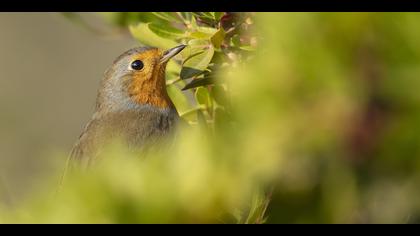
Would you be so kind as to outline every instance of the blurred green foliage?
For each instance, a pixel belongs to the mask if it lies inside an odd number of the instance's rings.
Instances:
[[[416,223],[420,222],[419,177],[420,163],[419,153],[420,133],[420,97],[419,89],[420,30],[416,27],[420,17],[418,13],[228,13],[209,12],[176,13],[101,13],[117,27],[127,28],[140,43],[167,49],[182,42],[189,46],[178,59],[180,63],[170,62],[167,75],[168,90],[179,112],[192,126],[181,131],[176,143],[167,150],[160,150],[140,159],[127,152],[117,144],[104,154],[103,161],[87,173],[75,173],[68,177],[61,190],[55,196],[50,187],[20,206],[0,211],[0,222],[137,223]]]

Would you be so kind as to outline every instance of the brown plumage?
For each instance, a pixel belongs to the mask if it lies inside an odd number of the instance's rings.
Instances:
[[[184,44],[166,51],[150,47],[134,48],[124,53],[116,59],[110,69],[106,72],[99,89],[95,111],[92,118],[88,123],[73,148],[69,158],[70,164],[81,164],[85,167],[89,166],[104,146],[116,138],[123,140],[127,147],[143,150],[173,133],[179,119],[177,112],[166,91],[165,76],[165,70],[168,60],[184,49]]]

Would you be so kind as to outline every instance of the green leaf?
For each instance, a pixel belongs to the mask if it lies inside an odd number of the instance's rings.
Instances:
[[[149,28],[150,23],[140,23],[134,26],[133,25],[129,26],[129,29],[131,33],[134,37],[136,39],[141,43],[145,45],[157,47],[163,49],[168,49],[174,47],[178,45],[175,41],[165,38],[162,37],[158,35]]]
[[[175,106],[179,114],[185,113],[185,112],[190,110],[193,108],[189,101],[182,91],[176,86],[173,84],[167,86],[167,90],[168,94]]]
[[[197,18],[193,17],[191,19],[191,23],[190,21],[192,29],[195,29],[193,30],[197,29],[198,25],[197,24],[196,19]]]
[[[187,35],[191,38],[198,39],[208,39],[212,36],[208,34],[203,32],[197,31],[193,31],[195,32],[191,32]]]
[[[190,55],[190,54],[184,59],[184,63],[190,59],[196,56],[204,53],[204,48],[203,50],[196,52]]]
[[[210,37],[216,33],[217,31],[217,29],[216,28],[208,27],[200,26],[196,28],[198,29],[197,30],[200,32],[210,35]]]
[[[197,110],[197,121],[198,125],[206,130],[208,129],[208,127],[206,117],[202,110]]]
[[[255,51],[256,49],[257,48],[247,45],[249,46],[244,46],[238,47],[241,49],[247,51]]]
[[[207,89],[203,87],[198,87],[195,93],[195,97],[197,102],[200,106],[201,107],[205,109],[206,113],[202,112],[205,110],[199,110],[197,113],[197,117],[199,125],[202,125],[203,127],[207,127],[207,123],[206,114],[208,118],[208,113],[211,109],[212,107],[211,98],[209,93]]]
[[[229,115],[226,111],[226,110],[216,106],[215,110],[214,111],[214,127],[220,130],[221,131],[228,125],[231,119]]]
[[[240,40],[240,35],[237,34],[231,37],[231,46],[236,47],[242,50],[249,51],[255,51],[256,49],[256,48],[250,45],[243,45],[241,41]]]
[[[185,90],[202,86],[210,85],[214,83],[213,79],[211,77],[207,77],[205,78],[199,79],[195,79],[193,80],[183,88],[181,89],[184,90]]]
[[[149,26],[150,30],[154,32],[157,35],[164,38],[174,39],[178,39],[184,37],[185,35],[185,33],[184,32],[180,30],[175,28],[168,25],[150,23]]]
[[[183,21],[178,17],[173,14],[177,14],[176,13],[170,12],[150,12],[157,17],[170,22],[178,22],[182,23]]]
[[[210,13],[214,20],[218,22],[219,20],[220,22],[220,20],[225,13],[223,12],[210,12]]]
[[[198,111],[202,110],[201,109],[200,107],[196,107],[181,113],[180,111],[179,114],[183,119],[184,119],[188,121],[197,121],[197,115]]]
[[[189,43],[190,45],[189,56],[183,54],[184,58],[188,58],[184,62],[180,75],[182,79],[187,79],[195,76],[204,72],[207,68],[213,57],[214,53],[214,48],[209,42],[205,40],[195,41],[191,40]]]
[[[210,108],[211,106],[211,98],[210,93],[209,93],[207,88],[202,87],[198,87],[195,93],[196,100],[198,103],[199,104],[206,107],[206,108]]]
[[[166,71],[167,73],[171,73],[179,75],[180,69],[181,71],[181,66],[173,60],[169,60],[166,67]]]
[[[225,36],[225,30],[224,32],[223,28],[221,28],[211,37],[211,41],[215,48],[220,48],[220,47],[224,40]]]
[[[196,54],[203,52],[208,46],[209,45],[209,41],[208,40],[198,39],[191,39],[193,40],[189,40],[187,44],[188,46],[180,53],[185,63],[188,59]]]
[[[214,12],[213,15],[215,20],[218,21],[223,17],[224,13],[225,12]]]
[[[184,20],[184,22],[191,22],[192,18],[193,18],[191,13],[189,12],[181,12],[180,14]]]
[[[201,39],[210,39],[216,32],[217,34],[217,29],[209,27],[196,26],[195,28],[196,30],[189,33],[188,35],[190,38]]]
[[[212,20],[214,19],[214,15],[212,13],[208,12],[192,12],[193,15],[199,18],[203,19]]]
[[[236,34],[232,36],[231,39],[231,45],[235,47],[239,47],[241,46],[240,35]]]
[[[227,93],[223,86],[219,85],[216,85],[212,87],[211,93],[215,101],[219,104],[224,106],[228,104],[228,98]]]
[[[239,223],[251,224],[249,223],[256,224],[260,224],[264,223],[266,219],[265,216],[266,211],[269,203],[271,199],[271,193],[265,194],[263,190],[258,190],[253,193],[251,205],[248,213],[245,222],[241,222]]]

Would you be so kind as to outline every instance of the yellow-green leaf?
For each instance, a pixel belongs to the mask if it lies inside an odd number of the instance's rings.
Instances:
[[[224,32],[223,28],[221,28],[211,37],[211,41],[215,48],[220,48],[220,47],[224,40],[225,36],[225,30]]]
[[[184,94],[176,85],[172,84],[167,86],[167,90],[168,94],[175,106],[179,114],[181,114],[193,109],[192,105],[190,103],[187,98]]]
[[[198,26],[194,28],[196,29],[196,30],[189,33],[189,37],[191,38],[200,39],[210,39],[217,31],[217,29],[209,27],[203,27]]]
[[[158,24],[150,23],[148,26],[150,30],[154,32],[157,35],[163,38],[176,39],[177,39],[181,38],[185,36],[185,34],[184,32],[180,30],[175,28],[168,25]]]
[[[202,87],[198,87],[195,93],[195,95],[197,102],[201,105],[206,107],[207,108],[211,107],[211,98],[210,93],[209,93],[207,88]]]
[[[200,32],[210,35],[210,36],[216,33],[217,31],[217,29],[215,28],[209,27],[199,26],[201,27],[197,27],[197,30]]]
[[[193,41],[196,43],[206,43],[204,44],[194,44],[190,45],[189,55],[187,59],[184,61],[182,69],[180,75],[182,79],[187,79],[195,76],[201,73],[206,70],[209,64],[213,57],[214,53],[214,47],[207,41]]]
[[[189,33],[189,37],[191,38],[198,39],[208,39],[212,36],[208,34],[203,32],[198,31],[194,31],[194,32]]]
[[[181,66],[173,60],[169,60],[166,67],[166,71],[167,73],[171,73],[179,75],[180,69],[181,71]]]
[[[178,44],[174,41],[170,39],[164,38],[158,35],[152,31],[149,27],[150,23],[140,23],[134,26],[133,25],[129,26],[129,29],[134,38],[138,40],[141,43],[145,45],[157,47],[163,49],[168,49],[177,46]]]
[[[256,50],[255,47],[249,46],[242,46],[240,47],[239,48],[246,51],[255,51]]]
[[[182,22],[182,20],[178,17],[173,14],[177,14],[176,13],[170,12],[153,12],[151,13],[157,17],[170,22]]]
[[[224,14],[224,12],[213,12],[214,19],[218,21],[221,19]]]
[[[193,15],[197,17],[206,19],[213,20],[214,18],[214,14],[213,16],[212,12],[192,12]]]

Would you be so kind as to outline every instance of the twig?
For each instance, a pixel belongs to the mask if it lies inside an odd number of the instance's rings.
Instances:
[[[179,76],[177,79],[171,80],[166,82],[166,85],[171,85],[176,83],[182,80]]]
[[[193,108],[184,112],[185,113],[180,114],[181,117],[186,116],[184,115],[190,114],[196,111],[201,110],[205,110],[205,107],[204,107],[198,106],[200,107]]]
[[[264,220],[265,215],[268,207],[272,199],[272,197],[274,190],[274,186],[272,186],[266,197],[266,199],[264,205],[263,210],[261,214],[256,220],[256,224],[262,224]]]
[[[176,12],[175,16],[176,15],[180,20],[181,18],[182,23],[189,29],[192,28],[191,25],[190,21],[189,21],[182,16],[181,13],[182,12]]]

